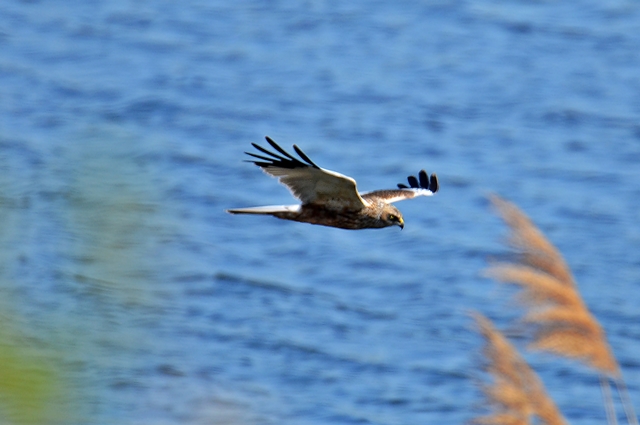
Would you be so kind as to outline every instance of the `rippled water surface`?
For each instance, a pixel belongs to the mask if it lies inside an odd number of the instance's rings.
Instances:
[[[605,328],[622,368],[635,406],[640,409],[640,47],[640,4],[633,1],[499,1],[353,2],[87,1],[47,2],[7,0],[0,7],[0,318],[20,345],[32,347],[64,377],[65,423],[176,424],[375,424],[462,423],[478,413],[479,340],[467,313],[479,309],[504,329],[518,311],[508,291],[482,276],[487,257],[505,254],[505,229],[487,204],[487,194],[498,193],[521,206],[562,251],[575,274],[585,300]],[[295,202],[284,188],[242,159],[251,142],[261,142],[266,134],[287,147],[296,142],[319,165],[355,177],[361,191],[391,187],[422,168],[439,173],[441,193],[397,204],[404,214],[406,229],[347,231],[259,217],[227,215],[224,208]],[[528,357],[571,424],[603,423],[605,417],[596,376],[578,365],[539,354]]]

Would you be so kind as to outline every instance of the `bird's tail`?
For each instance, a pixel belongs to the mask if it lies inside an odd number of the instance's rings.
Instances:
[[[229,213],[234,214],[249,214],[270,215],[274,215],[275,213],[290,212],[298,212],[300,208],[300,205],[281,205],[279,206],[264,206],[244,208],[240,208],[225,210]]]

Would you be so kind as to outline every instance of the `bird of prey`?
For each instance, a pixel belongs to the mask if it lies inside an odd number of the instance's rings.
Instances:
[[[299,148],[294,143],[293,147],[299,158],[288,153],[270,138],[266,137],[267,142],[276,152],[271,151],[255,143],[251,143],[260,153],[244,152],[255,159],[247,160],[262,168],[264,172],[279,179],[302,204],[297,205],[265,206],[231,209],[226,211],[233,214],[251,214],[270,215],[278,218],[345,229],[383,228],[396,225],[403,229],[404,223],[402,213],[391,203],[420,196],[431,196],[439,190],[438,178],[434,173],[429,177],[425,170],[420,170],[417,179],[414,175],[408,177],[409,186],[398,183],[398,189],[380,190],[363,193],[358,193],[355,180],[347,176],[319,167]]]

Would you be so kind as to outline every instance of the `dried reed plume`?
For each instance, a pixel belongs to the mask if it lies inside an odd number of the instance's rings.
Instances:
[[[521,253],[520,262],[495,264],[488,269],[487,274],[497,280],[518,285],[523,289],[519,299],[530,309],[523,319],[536,328],[530,348],[549,352],[572,359],[580,361],[606,375],[615,378],[620,377],[620,368],[607,342],[605,333],[594,316],[589,312],[580,295],[572,275],[560,253],[516,206],[494,195],[492,201],[500,214],[512,231],[511,244]]]
[[[511,230],[510,242],[520,255],[518,262],[493,264],[486,273],[496,280],[520,286],[523,291],[518,297],[529,310],[522,321],[535,327],[530,348],[545,351],[571,359],[578,360],[601,373],[601,385],[609,423],[616,423],[615,412],[609,386],[609,378],[615,381],[629,424],[638,424],[619,366],[606,339],[605,333],[596,319],[589,311],[581,297],[573,277],[561,254],[534,225],[525,214],[514,205],[494,195],[491,200]]]
[[[552,400],[547,394],[542,383],[534,372],[508,341],[501,332],[494,328],[490,320],[480,314],[473,314],[481,335],[485,338],[484,356],[487,362],[486,370],[493,378],[493,385],[483,387],[483,391],[492,409],[492,414],[472,420],[476,424],[511,425],[526,425],[532,423],[533,417],[537,417],[539,424],[558,425],[567,423]]]

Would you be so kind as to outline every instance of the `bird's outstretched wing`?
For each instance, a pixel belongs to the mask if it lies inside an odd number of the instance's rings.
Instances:
[[[414,176],[409,176],[408,179],[409,186],[402,184],[398,184],[398,189],[392,190],[379,190],[361,194],[365,200],[375,198],[387,203],[393,203],[407,199],[411,199],[418,196],[430,196],[437,192],[439,188],[439,184],[436,174],[432,174],[429,176],[425,170],[421,170],[418,175],[418,179]]]
[[[289,154],[270,138],[266,137],[267,142],[278,152],[273,152],[254,143],[251,144],[262,154],[244,152],[257,160],[250,160],[268,174],[275,177],[291,191],[293,195],[304,204],[315,204],[330,207],[358,210],[369,205],[358,193],[355,180],[349,177],[336,172],[320,168],[299,148],[295,145],[292,146],[301,159],[299,159]]]

